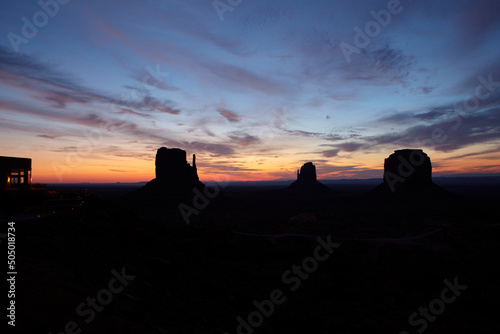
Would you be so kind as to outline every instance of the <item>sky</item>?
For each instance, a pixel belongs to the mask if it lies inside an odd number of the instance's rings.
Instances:
[[[500,173],[500,1],[428,0],[377,1],[233,0],[100,1],[54,0],[27,1],[3,0],[0,4],[0,155],[33,158],[33,182],[47,183],[96,182],[139,182],[154,179],[154,158],[158,147],[180,148],[196,156],[200,180],[260,180],[293,179],[298,168],[309,160],[316,165],[319,179],[382,178],[384,159],[397,149],[422,148],[431,158],[434,176],[471,174]]]

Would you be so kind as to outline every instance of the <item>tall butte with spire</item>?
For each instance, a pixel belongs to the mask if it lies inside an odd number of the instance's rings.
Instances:
[[[192,166],[187,162],[186,151],[178,148],[170,148],[162,147],[157,150],[155,162],[155,178],[149,182],[143,187],[136,192],[140,195],[166,196],[174,198],[183,196],[187,194],[192,194],[193,187],[200,189],[204,187],[203,183],[199,181],[196,164],[196,157],[193,153],[192,160]]]
[[[316,167],[312,162],[306,162],[297,172],[297,180],[290,185],[289,190],[296,193],[302,193],[313,194],[320,193],[333,192],[333,190],[321,183],[317,180]]]
[[[155,172],[156,176],[155,180],[160,183],[166,186],[171,185],[188,185],[195,186],[199,182],[199,178],[197,174],[196,161],[196,157],[193,153],[192,167],[187,161],[186,156],[186,151],[178,148],[173,148],[169,149],[165,147],[161,147],[157,151],[155,163]]]

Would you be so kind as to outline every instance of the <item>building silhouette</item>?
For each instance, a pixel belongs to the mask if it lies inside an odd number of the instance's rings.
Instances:
[[[32,179],[32,160],[28,158],[8,157],[0,156],[0,190],[21,189],[28,189],[31,187]]]

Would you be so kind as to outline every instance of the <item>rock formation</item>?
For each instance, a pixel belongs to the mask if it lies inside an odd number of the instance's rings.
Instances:
[[[384,193],[416,195],[427,194],[438,191],[444,191],[432,182],[432,167],[430,158],[420,149],[404,149],[398,150],[385,159],[384,168],[383,183],[376,188],[375,191]]]
[[[157,150],[155,165],[156,180],[160,183],[166,185],[173,184],[190,185],[195,186],[199,181],[196,165],[195,156],[193,153],[193,166],[190,166],[186,159],[186,151],[176,148],[167,149],[165,146]]]
[[[149,182],[142,188],[136,191],[136,195],[149,197],[153,196],[157,197],[180,198],[186,195],[192,195],[194,187],[201,189],[205,186],[198,179],[195,156],[193,153],[193,165],[191,166],[186,159],[186,151],[178,148],[170,148],[162,147],[157,150],[155,165],[155,170],[156,178]]]
[[[289,188],[291,190],[294,192],[302,192],[312,194],[316,193],[333,192],[330,188],[317,181],[316,169],[315,165],[311,162],[307,162],[300,169],[301,172],[297,171],[297,180],[292,183]]]
[[[312,182],[317,181],[316,169],[315,165],[311,162],[307,162],[309,163],[305,163],[301,168],[299,173],[299,171],[297,171],[297,181],[304,182]]]

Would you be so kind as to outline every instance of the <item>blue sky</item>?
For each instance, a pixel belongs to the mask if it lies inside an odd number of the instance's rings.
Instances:
[[[319,178],[357,178],[380,177],[384,158],[399,148],[423,148],[433,161],[434,175],[473,173],[498,173],[500,140],[500,3],[496,1],[263,1],[257,0],[185,1],[21,1],[5,0],[0,6],[0,155],[33,157],[34,181],[46,182],[105,181],[139,181],[154,178],[154,154],[160,146],[178,147],[197,154],[201,179],[212,179],[223,174],[234,180],[293,178],[296,169],[309,160],[317,164]]]

